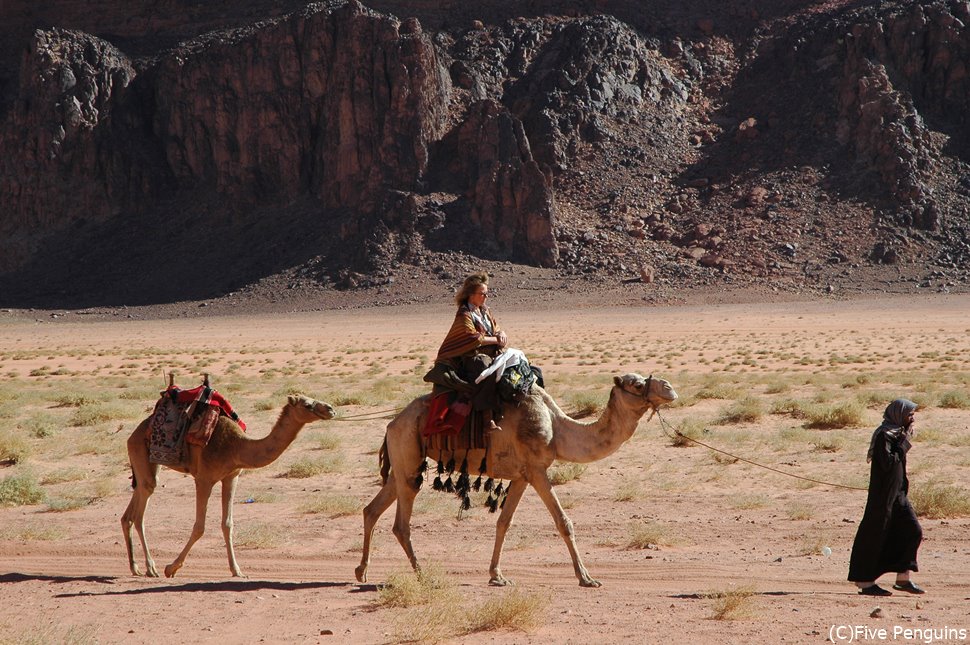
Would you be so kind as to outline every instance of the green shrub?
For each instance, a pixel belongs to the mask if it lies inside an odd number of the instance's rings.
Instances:
[[[31,473],[23,472],[6,477],[0,481],[0,505],[9,506],[30,505],[42,503],[47,496]]]
[[[754,422],[760,419],[764,412],[763,405],[759,399],[752,397],[746,397],[737,401],[723,412],[718,421],[723,424]]]
[[[810,410],[807,419],[807,427],[819,429],[832,429],[858,426],[863,425],[863,410],[858,403],[852,401],[838,403],[831,405],[819,405]]]

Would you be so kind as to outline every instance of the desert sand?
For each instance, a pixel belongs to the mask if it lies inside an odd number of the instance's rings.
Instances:
[[[526,492],[507,540],[502,565],[514,589],[486,585],[496,516],[477,506],[458,520],[458,500],[425,486],[419,496],[411,533],[419,560],[439,567],[456,586],[450,612],[518,592],[539,600],[543,608],[535,627],[445,636],[448,642],[527,643],[671,642],[820,643],[828,640],[866,642],[967,642],[970,638],[970,517],[925,518],[918,580],[927,595],[862,598],[845,579],[852,539],[865,504],[868,439],[889,400],[901,395],[920,402],[919,435],[909,458],[913,489],[941,484],[967,497],[970,409],[959,405],[970,385],[970,296],[938,296],[769,304],[528,310],[523,304],[496,312],[512,341],[544,369],[547,389],[567,410],[589,400],[605,405],[613,375],[635,372],[668,378],[682,398],[659,418],[643,420],[632,441],[555,488],[573,522],[583,561],[602,588],[579,588],[563,541],[534,491]],[[21,312],[0,313],[0,438],[20,437],[26,456],[0,467],[0,480],[27,473],[42,484],[44,502],[0,507],[0,642],[141,643],[398,643],[427,612],[379,605],[381,582],[407,569],[407,560],[391,532],[393,506],[378,523],[367,585],[353,579],[362,544],[360,510],[378,490],[378,451],[386,419],[359,420],[397,409],[426,389],[421,380],[454,313],[445,303],[365,310],[170,320],[89,321]],[[119,521],[130,496],[124,440],[153,404],[169,370],[187,388],[205,371],[241,414],[254,437],[266,434],[289,392],[302,391],[338,407],[338,419],[309,426],[276,463],[243,474],[234,506],[238,560],[247,578],[230,577],[219,527],[218,491],[209,506],[207,530],[175,579],[135,577],[128,570]],[[194,492],[192,478],[164,469],[145,524],[158,567],[174,559],[193,526]],[[843,427],[814,428],[791,408],[854,405],[858,416]],[[691,432],[703,442],[802,479],[739,461],[699,446],[675,446],[668,434],[675,427]],[[720,599],[740,591],[739,611],[718,617]],[[319,475],[293,476],[298,463],[322,464]],[[758,410],[747,418],[730,418],[739,405]]]

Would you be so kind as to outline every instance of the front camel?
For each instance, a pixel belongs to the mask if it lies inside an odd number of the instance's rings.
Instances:
[[[232,503],[238,478],[242,470],[262,467],[274,462],[292,442],[307,423],[334,418],[334,407],[301,395],[291,395],[269,434],[261,439],[251,439],[244,434],[236,423],[226,417],[220,417],[206,447],[189,444],[185,466],[166,466],[194,477],[196,490],[196,517],[188,542],[173,562],[164,568],[165,577],[173,577],[182,566],[191,548],[204,533],[207,504],[213,488],[218,481],[222,483],[222,530],[232,576],[243,576],[234,556]],[[121,519],[130,569],[133,575],[141,575],[134,558],[132,528],[136,528],[145,556],[147,576],[158,578],[159,574],[149,551],[144,529],[144,517],[148,502],[156,487],[160,466],[149,461],[148,429],[150,418],[140,423],[126,443],[133,474],[133,495]]]
[[[610,455],[632,437],[643,414],[675,400],[678,396],[668,381],[631,373],[615,378],[608,404],[598,419],[584,423],[570,418],[542,388],[534,386],[532,394],[518,405],[505,406],[500,432],[492,432],[490,450],[473,450],[467,454],[468,463],[477,463],[486,455],[486,472],[489,477],[509,480],[507,497],[497,521],[495,540],[490,568],[490,584],[502,586],[512,583],[501,573],[500,562],[504,540],[517,506],[528,484],[534,488],[551,514],[568,549],[580,586],[597,588],[601,584],[589,575],[577,550],[572,523],[565,513],[550,482],[547,472],[554,460],[589,463]],[[397,508],[392,530],[414,569],[419,567],[410,539],[410,522],[414,500],[418,492],[415,482],[425,458],[420,429],[424,427],[429,396],[414,400],[388,424],[381,452],[383,486],[364,510],[363,556],[355,572],[358,582],[366,582],[372,534],[379,517],[397,500]]]

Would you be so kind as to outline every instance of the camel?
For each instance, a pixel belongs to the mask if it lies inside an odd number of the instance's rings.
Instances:
[[[535,384],[527,398],[517,405],[505,404],[499,430],[489,433],[490,450],[468,452],[468,464],[479,464],[486,455],[486,472],[489,477],[509,480],[507,496],[497,521],[489,584],[499,586],[513,584],[501,573],[500,562],[504,540],[517,506],[528,485],[532,485],[551,514],[571,556],[575,573],[581,587],[598,587],[602,584],[590,576],[577,550],[572,523],[565,513],[550,482],[547,470],[554,460],[587,463],[601,459],[613,453],[633,435],[643,415],[675,400],[677,395],[667,380],[631,374],[615,377],[608,404],[598,419],[587,422],[577,421],[566,415],[544,389]],[[415,570],[420,569],[410,539],[410,522],[414,500],[418,492],[415,481],[424,460],[421,431],[425,422],[430,394],[415,399],[388,424],[379,457],[382,467],[383,486],[363,511],[364,526],[362,559],[355,572],[358,582],[366,582],[372,535],[377,519],[397,500],[393,532]],[[427,455],[448,460],[451,455]],[[457,451],[457,459],[463,459],[464,451]]]
[[[269,434],[261,439],[252,439],[245,435],[236,423],[224,416],[220,417],[206,447],[188,444],[186,464],[165,467],[194,476],[196,491],[196,517],[188,542],[173,562],[164,568],[165,577],[174,577],[183,564],[191,548],[204,532],[207,507],[212,490],[217,482],[222,482],[222,528],[231,572],[234,577],[244,577],[236,561],[233,546],[232,502],[240,473],[244,469],[260,468],[274,462],[294,440],[305,424],[334,417],[335,411],[331,405],[300,395],[291,395]],[[141,575],[133,554],[132,527],[136,528],[144,551],[148,577],[159,577],[145,537],[144,518],[148,502],[156,487],[160,465],[150,463],[148,439],[149,418],[140,423],[126,443],[133,476],[133,495],[121,519],[130,568],[133,575]]]

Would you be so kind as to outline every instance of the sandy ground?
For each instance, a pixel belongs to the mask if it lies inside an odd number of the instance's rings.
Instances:
[[[248,579],[230,578],[219,528],[218,493],[209,508],[208,529],[175,579],[133,577],[128,569],[118,520],[129,499],[124,441],[173,366],[186,387],[207,370],[249,423],[253,437],[267,433],[287,392],[298,388],[322,399],[342,400],[341,417],[392,409],[424,390],[420,379],[451,319],[449,307],[421,305],[367,311],[150,321],[82,322],[0,314],[0,422],[8,433],[24,432],[31,418],[65,419],[53,437],[32,440],[28,463],[0,467],[0,480],[28,468],[39,477],[72,469],[77,481],[44,485],[50,499],[102,481],[102,494],[73,511],[51,512],[48,504],[0,507],[0,642],[397,643],[416,613],[378,606],[378,584],[407,565],[391,531],[393,509],[380,518],[367,585],[353,580],[361,545],[360,511],[338,516],[305,510],[322,497],[352,498],[360,509],[377,491],[377,451],[386,421],[335,420],[309,426],[277,463],[243,475],[234,508],[239,561]],[[530,632],[499,630],[454,637],[453,642],[498,643],[703,642],[755,643],[880,642],[967,642],[970,638],[969,518],[925,519],[918,580],[929,592],[923,597],[862,598],[845,580],[851,542],[865,502],[865,492],[806,482],[694,447],[674,447],[654,418],[617,452],[556,489],[576,527],[580,553],[601,589],[579,588],[563,542],[536,494],[527,491],[506,542],[502,569],[520,592],[540,598],[545,606],[539,626]],[[664,415],[675,427],[703,426],[703,441],[799,476],[856,487],[866,484],[865,446],[886,402],[897,395],[926,402],[909,467],[914,486],[934,479],[966,488],[970,410],[936,405],[944,391],[966,391],[970,365],[970,296],[693,307],[553,310],[537,315],[524,308],[497,312],[513,341],[544,368],[549,392],[563,403],[587,396],[605,404],[611,376],[631,371],[668,378],[683,398]],[[473,606],[511,592],[486,585],[496,516],[478,507],[458,521],[456,500],[424,488],[411,526],[418,558],[439,565],[457,584],[454,607]],[[809,430],[802,419],[767,412],[746,423],[717,423],[725,408],[747,395],[770,402],[867,396],[871,399],[858,426],[828,431]],[[146,529],[160,568],[176,556],[193,525],[192,478],[165,470],[149,509]],[[70,426],[71,408],[55,393],[92,389],[100,382],[112,384],[102,403],[123,402],[122,415],[89,427]],[[307,479],[284,476],[294,461],[340,453],[342,466]],[[740,589],[752,592],[735,618],[716,620],[717,596]],[[645,525],[661,536],[647,548],[631,548],[631,533]],[[338,448],[323,451],[320,437],[337,435]]]

